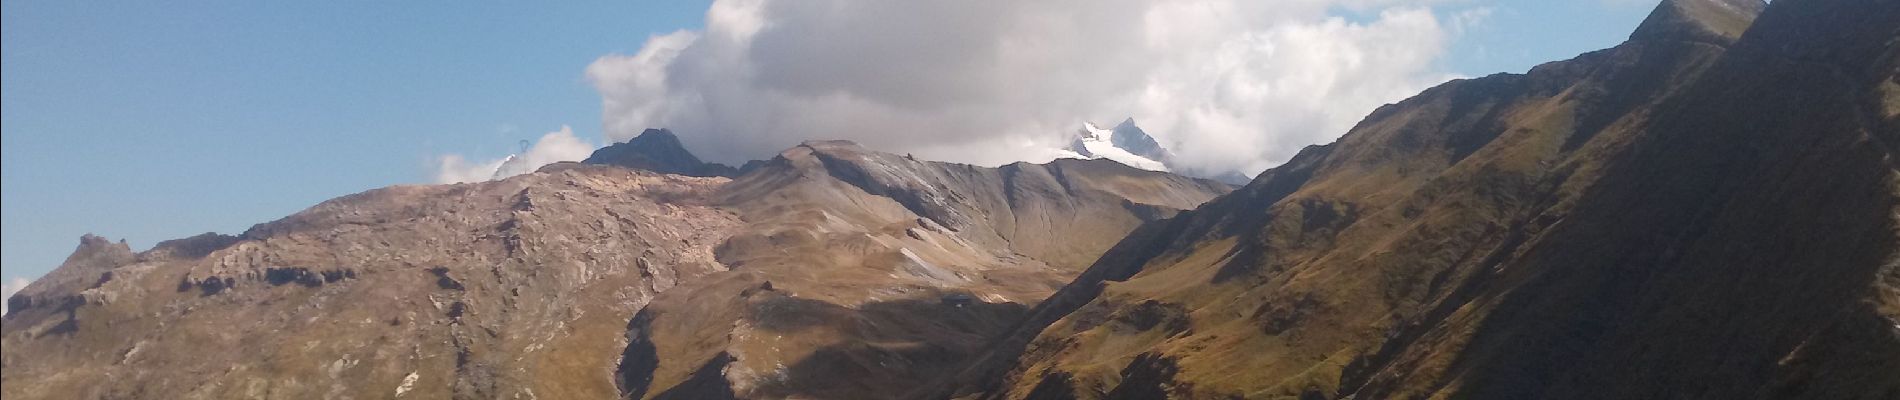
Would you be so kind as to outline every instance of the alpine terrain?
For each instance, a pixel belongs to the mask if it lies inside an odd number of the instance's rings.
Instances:
[[[602,148],[585,163],[557,163],[530,174],[484,183],[391,187],[338,198],[235,236],[208,234],[168,242],[136,254],[124,243],[87,235],[64,265],[12,297],[0,332],[5,398],[697,398],[705,396],[875,398],[923,381],[957,365],[1135,227],[1191,207],[1230,190],[1225,184],[1130,168],[1107,160],[1069,160],[988,168],[916,160],[864,149],[848,142],[809,142],[755,165],[734,180],[732,168],[699,162],[666,130],[651,130],[627,143]],[[876,380],[837,380],[832,376],[876,376]]]
[[[1285,164],[1234,184],[1179,175],[1178,158],[1129,120],[1107,129],[1087,123],[1056,161],[987,167],[923,160],[842,141],[812,140],[739,167],[703,162],[666,129],[651,129],[588,157],[489,182],[387,187],[333,199],[235,235],[207,233],[136,251],[127,243],[87,234],[64,264],[10,298],[0,333],[0,396],[13,399],[413,398],[642,399],[1900,399],[1900,0],[1664,0],[1623,44],[1523,72],[1455,80],[1378,109],[1334,143],[1309,146]]]
[[[1376,111],[1336,143],[1311,147],[1228,196],[1136,231],[1036,309],[989,353],[921,396],[1032,399],[1285,398],[1423,399],[1900,398],[1900,160],[1900,2],[1844,0],[1667,0],[1622,45],[1514,74],[1455,81]]]

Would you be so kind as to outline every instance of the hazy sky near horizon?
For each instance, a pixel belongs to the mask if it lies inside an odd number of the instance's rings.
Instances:
[[[659,118],[694,127],[706,117],[659,114],[604,103],[673,99],[638,90],[639,66],[627,66],[658,38],[699,38],[674,45],[751,53],[750,63],[763,63],[777,49],[799,50],[798,43],[759,42],[737,47],[707,44],[703,37],[752,23],[707,20],[709,1],[508,3],[423,1],[255,2],[226,0],[171,3],[10,0],[0,4],[0,211],[0,282],[37,278],[61,262],[85,232],[128,241],[140,251],[162,240],[212,231],[234,234],[334,197],[383,186],[440,182],[450,167],[489,168],[525,140],[560,144],[561,156],[627,136],[625,125]],[[1533,1],[1529,0],[1297,0],[1318,12],[1260,19],[1327,27],[1314,18],[1336,18],[1339,32],[1375,31],[1383,23],[1423,22],[1443,39],[1405,72],[1413,81],[1516,71],[1620,43],[1657,2],[1655,0]],[[778,10],[735,14],[788,19],[822,31],[825,23],[854,20]],[[1136,114],[1136,110],[1097,109],[1073,119]],[[760,111],[784,111],[784,104],[748,104]],[[717,56],[689,56],[691,62],[718,63]],[[732,89],[709,84],[688,89],[708,92]],[[1141,69],[1130,73],[1171,74],[1176,72]],[[1344,132],[1318,132],[1317,142]],[[702,94],[675,88],[670,96]],[[811,79],[790,75],[791,85]]]

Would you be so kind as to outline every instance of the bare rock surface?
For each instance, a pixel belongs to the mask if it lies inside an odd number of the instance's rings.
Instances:
[[[558,163],[526,175],[484,183],[383,188],[334,199],[236,236],[208,234],[161,243],[145,253],[89,234],[63,266],[15,296],[0,331],[0,393],[7,398],[684,398],[885,397],[954,367],[1133,228],[1232,190],[1227,185],[1090,160],[989,168],[921,161],[829,141],[797,147],[734,180],[663,168],[697,161],[676,146],[641,147],[682,153],[641,153],[641,159],[679,162],[626,165]]]
[[[15,307],[4,322],[4,395],[8,398],[601,398],[614,396],[611,376],[628,318],[656,294],[686,280],[725,270],[710,250],[741,224],[737,216],[701,201],[725,178],[692,178],[593,165],[476,184],[390,187],[338,198],[283,219],[258,225],[239,237],[209,235],[167,242],[136,256],[126,246],[88,235],[67,263],[13,298]]]

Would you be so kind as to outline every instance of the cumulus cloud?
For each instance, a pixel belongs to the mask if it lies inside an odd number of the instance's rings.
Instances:
[[[542,166],[560,161],[577,161],[586,158],[597,146],[574,136],[571,127],[563,125],[560,130],[545,134],[521,153],[487,161],[470,161],[465,157],[454,153],[437,158],[436,181],[442,183],[476,182],[502,178],[532,172]]]
[[[1379,105],[1398,100],[1451,77],[1438,63],[1462,25],[1482,16],[1467,9],[1447,9],[1429,0],[1302,0],[1267,2],[1240,0],[1066,0],[1038,1],[716,0],[707,13],[704,31],[681,31],[650,37],[636,53],[601,57],[585,73],[602,96],[605,133],[611,141],[625,140],[648,127],[671,127],[691,149],[707,158],[730,163],[766,156],[807,139],[850,139],[880,150],[913,153],[935,159],[983,164],[1047,160],[1085,120],[1112,123],[1131,116],[1179,156],[1183,166],[1208,173],[1239,171],[1252,173],[1284,161],[1301,147],[1334,139]]]
[[[0,284],[0,315],[4,315],[8,309],[6,303],[13,295],[26,287],[26,286],[32,282],[24,278],[14,277]]]

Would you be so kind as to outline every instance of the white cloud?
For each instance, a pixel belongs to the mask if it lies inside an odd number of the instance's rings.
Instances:
[[[486,162],[471,162],[461,155],[451,154],[440,156],[437,161],[436,183],[454,183],[487,181],[492,178],[500,165],[505,159],[499,159]]]
[[[806,139],[850,139],[880,150],[915,153],[928,158],[985,164],[1048,158],[1083,121],[1113,122],[1130,116],[1179,155],[1185,167],[1208,172],[1235,170],[1254,172],[1281,162],[1305,145],[1331,141],[1380,104],[1396,101],[1451,77],[1438,62],[1462,27],[1483,20],[1485,10],[1433,10],[1431,0],[1300,0],[1273,2],[1238,0],[1071,0],[1037,1],[716,0],[706,14],[706,29],[653,36],[635,54],[603,56],[587,68],[587,76],[603,97],[604,128],[610,141],[623,141],[649,127],[671,127],[692,150],[709,159],[731,163],[767,156]],[[1347,20],[1342,11],[1370,17]]]
[[[0,315],[4,315],[8,309],[6,304],[8,299],[31,283],[29,280],[18,277],[14,277],[0,284]]]
[[[479,182],[532,172],[542,166],[561,161],[577,161],[586,158],[597,146],[576,137],[569,126],[563,125],[560,130],[545,134],[522,153],[484,162],[474,162],[461,155],[451,154],[439,157],[437,161],[436,182],[443,183]]]

